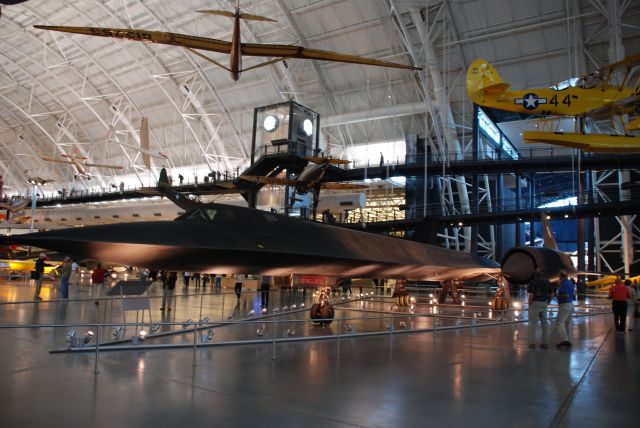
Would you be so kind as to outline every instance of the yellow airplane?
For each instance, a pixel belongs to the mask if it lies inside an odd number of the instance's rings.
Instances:
[[[21,260],[7,259],[0,259],[0,269],[12,271],[34,271],[35,269],[36,258],[32,259]],[[50,275],[53,271],[55,275],[56,269],[62,264],[59,262],[45,262],[44,274]]]
[[[602,68],[598,72],[579,78],[570,79],[548,88],[527,89],[513,91],[509,89],[510,85],[503,81],[493,66],[481,59],[475,61],[469,68],[466,81],[467,93],[474,103],[482,106],[521,113],[545,116],[571,116],[583,119],[587,117],[596,120],[600,120],[637,112],[640,101],[640,76],[634,72],[640,62],[640,53]],[[587,151],[606,152],[619,152],[640,151],[640,137],[627,134],[622,135],[586,134],[582,128],[576,132],[524,131],[523,136],[526,143],[544,143],[576,148]],[[630,120],[625,128],[626,132],[640,129],[640,117]],[[624,73],[619,84],[613,83],[613,76],[620,72]],[[625,86],[632,78],[636,79],[635,87]],[[584,120],[575,121],[583,126]]]
[[[586,286],[590,288],[596,288],[601,291],[608,291],[614,283],[619,276],[613,275],[609,275],[602,278],[597,279],[592,281],[586,282]],[[636,283],[640,281],[640,276],[627,278],[633,282],[631,283]]]
[[[117,38],[150,43],[156,43],[183,47],[198,56],[230,72],[233,80],[238,81],[241,72],[258,68],[291,58],[296,58],[360,64],[416,70],[422,69],[417,67],[329,51],[310,49],[300,46],[290,45],[241,43],[240,19],[248,20],[276,22],[272,19],[240,12],[239,1],[234,12],[213,10],[201,10],[196,12],[227,17],[234,19],[231,41],[200,37],[188,35],[139,29],[128,29],[85,27],[51,26],[35,25],[34,27],[40,29],[104,37]],[[275,57],[274,59],[246,68],[242,68],[242,56]],[[204,55],[196,50],[217,52],[230,55],[229,67]]]
[[[67,159],[57,159],[46,157],[42,157],[43,160],[50,162],[70,164],[75,168],[76,172],[75,177],[81,177],[90,180],[91,178],[90,174],[87,171],[87,167],[92,167],[114,169],[120,170],[124,168],[121,166],[87,163],[85,162],[87,158],[81,155],[75,148],[70,155],[60,155]]]

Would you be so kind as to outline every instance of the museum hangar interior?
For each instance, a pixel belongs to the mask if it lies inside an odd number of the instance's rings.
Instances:
[[[212,0],[0,1],[0,341],[2,425],[168,426],[183,422],[192,426],[422,426],[426,424],[521,426],[632,426],[639,379],[638,302],[629,291],[627,326],[614,326],[610,299],[619,279],[640,283],[638,200],[640,151],[640,2],[633,0],[510,1],[500,0]],[[558,291],[543,311],[550,324],[541,339],[527,291],[537,274],[556,287],[568,273],[575,285],[568,339],[559,320],[567,303]]]

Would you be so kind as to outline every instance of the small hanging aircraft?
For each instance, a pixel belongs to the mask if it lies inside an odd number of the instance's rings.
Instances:
[[[54,182],[54,180],[52,179],[45,179],[41,177],[37,176],[33,176],[35,177],[27,177],[26,183],[30,184],[39,185],[43,185],[48,184]]]
[[[138,151],[141,155],[144,164],[147,169],[151,169],[151,163],[150,158],[160,159],[164,161],[168,159],[167,155],[161,152],[154,152],[150,150],[149,129],[149,123],[147,117],[142,117],[139,138],[140,143],[139,146],[123,143],[114,139],[117,144],[123,147],[126,147]],[[116,132],[114,128],[110,126],[107,140],[110,141]]]
[[[192,53],[230,72],[233,80],[238,81],[241,72],[259,68],[291,58],[307,59],[359,64],[415,70],[422,68],[412,66],[323,50],[310,49],[300,46],[290,45],[245,43],[241,43],[240,20],[246,20],[276,22],[275,20],[261,16],[244,13],[239,10],[239,0],[235,12],[212,10],[201,10],[196,12],[227,17],[234,20],[231,41],[222,40],[165,32],[152,31],[140,29],[130,29],[36,25],[35,28],[39,29],[72,33],[94,36],[124,39],[149,43],[155,43],[183,47]],[[228,67],[197,51],[198,50],[217,52],[230,55],[230,61]],[[276,58],[242,69],[242,56],[272,57]]]
[[[15,199],[9,202],[0,202],[0,209],[8,210],[10,212],[15,214],[25,209],[29,203],[28,199]]]
[[[573,78],[548,88],[527,89],[512,91],[490,64],[482,59],[476,60],[469,68],[466,80],[467,93],[474,103],[482,106],[521,113],[545,116],[576,117],[576,132],[534,131],[525,131],[522,136],[526,143],[544,143],[575,148],[593,152],[640,152],[640,137],[628,134],[628,132],[640,130],[640,117],[632,118],[624,127],[624,133],[611,135],[586,133],[585,119],[598,120],[619,118],[625,115],[638,115],[640,111],[640,54],[627,57],[621,61],[603,67],[599,71],[580,78]]]
[[[340,190],[349,190],[366,189],[367,186],[356,184],[328,182],[321,182],[328,168],[332,165],[342,165],[350,163],[350,161],[339,159],[310,156],[303,158],[311,163],[301,172],[297,178],[291,179],[276,177],[240,175],[238,179],[254,183],[267,184],[295,187],[295,191],[291,197],[290,206],[294,203],[296,194],[305,194],[309,192],[313,192],[313,198],[314,209],[316,208],[319,200],[318,196],[321,189]]]
[[[77,149],[74,149],[70,155],[65,154],[61,155],[64,159],[57,159],[46,157],[42,157],[42,159],[49,162],[72,164],[76,171],[74,178],[85,178],[90,181],[91,175],[87,171],[87,167],[91,167],[111,169],[122,170],[122,166],[89,163],[85,162],[88,159],[80,154]]]

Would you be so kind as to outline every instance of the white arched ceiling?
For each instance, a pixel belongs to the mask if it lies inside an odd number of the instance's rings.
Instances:
[[[32,0],[22,4],[3,7],[0,28],[0,167],[7,186],[24,187],[25,170],[57,180],[54,186],[64,187],[74,174],[69,166],[41,161],[40,154],[52,156],[75,148],[96,163],[123,165],[124,171],[93,170],[98,177],[85,185],[111,185],[126,177],[132,184],[149,183],[156,175],[143,170],[139,154],[116,143],[136,144],[140,118],[145,115],[150,120],[152,149],[169,154],[167,164],[153,159],[154,167],[168,166],[188,170],[193,164],[215,169],[232,168],[249,156],[253,108],[293,98],[331,120],[322,130],[323,141],[337,147],[400,139],[409,134],[425,135],[425,126],[435,141],[438,135],[430,117],[437,113],[431,105],[432,91],[426,73],[335,63],[292,60],[247,72],[235,83],[226,71],[180,48],[34,30],[34,24],[146,28],[223,39],[231,37],[231,22],[222,17],[197,14],[196,9],[232,9],[235,2],[202,0],[180,2],[161,0]],[[600,0],[541,1],[509,0],[335,0],[246,0],[239,3],[246,12],[275,18],[277,23],[247,21],[242,24],[243,41],[259,43],[287,43],[406,63],[421,59],[422,40],[414,21],[421,13],[441,72],[455,123],[461,135],[470,125],[471,106],[464,91],[465,70],[471,60],[482,57],[494,63],[513,87],[547,85],[607,63],[608,49],[607,3]],[[640,2],[621,0],[621,39],[627,54],[640,53]],[[218,62],[228,62],[226,55],[207,54]],[[245,67],[264,60],[244,58]]]

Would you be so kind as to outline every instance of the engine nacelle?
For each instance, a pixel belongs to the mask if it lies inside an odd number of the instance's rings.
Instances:
[[[560,270],[565,269],[569,274],[576,271],[575,267],[569,256],[562,252],[552,249],[544,247],[537,247],[524,246],[514,248],[508,251],[503,258],[502,263],[502,272],[510,283],[517,284],[528,283],[532,277],[535,270],[540,268],[545,278],[552,280],[556,279]]]

